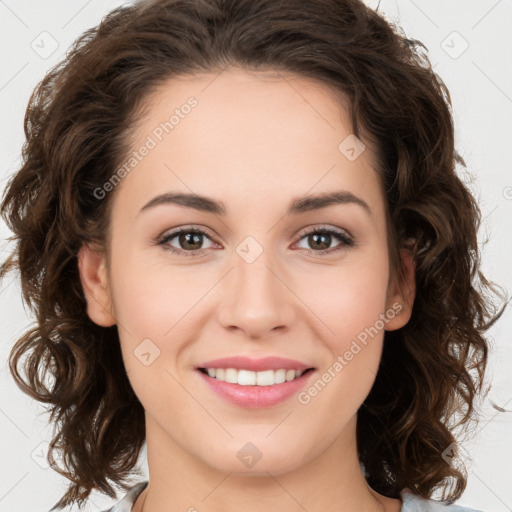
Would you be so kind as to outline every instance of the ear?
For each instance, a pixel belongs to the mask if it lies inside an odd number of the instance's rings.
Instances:
[[[387,305],[387,309],[394,309],[396,312],[395,316],[386,323],[385,329],[389,331],[395,330],[400,328],[407,324],[411,316],[416,291],[415,266],[411,252],[407,249],[400,249],[400,256],[404,266],[404,275],[400,277],[400,272],[395,272],[395,278],[388,291]]]
[[[113,312],[113,306],[108,279],[106,263],[106,256],[105,252],[88,244],[83,244],[78,253],[78,266],[80,278],[87,303],[87,313],[91,320],[98,325],[105,327],[115,325],[117,321]]]

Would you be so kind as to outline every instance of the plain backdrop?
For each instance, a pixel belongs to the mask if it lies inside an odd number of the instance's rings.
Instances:
[[[408,37],[421,40],[429,50],[430,60],[449,88],[452,98],[457,148],[468,164],[468,173],[463,175],[480,201],[483,220],[479,240],[489,239],[482,247],[483,269],[487,277],[512,292],[512,181],[510,148],[512,144],[512,77],[511,60],[512,38],[512,0],[438,0],[432,1],[388,0],[380,2],[379,9],[391,21],[401,25]],[[85,30],[97,24],[108,11],[126,2],[110,0],[0,0],[0,113],[0,194],[4,191],[8,177],[18,168],[23,140],[23,118],[30,93],[48,70],[64,56],[71,43]],[[62,495],[68,481],[46,466],[46,445],[53,435],[42,406],[22,393],[14,383],[7,366],[8,354],[14,342],[35,321],[23,306],[17,277],[13,272],[0,285],[0,512],[47,512]],[[503,317],[490,331],[491,351],[488,377],[494,384],[488,396],[481,404],[481,420],[472,440],[463,444],[471,456],[467,490],[457,503],[490,512],[512,511],[512,344],[511,340],[512,314],[508,308]],[[93,492],[85,510],[96,512],[105,509],[117,501]],[[2,220],[0,226],[0,256],[3,261],[7,253],[9,232]],[[140,459],[140,466],[147,475],[144,449]],[[377,8],[378,0],[365,0],[370,7]]]

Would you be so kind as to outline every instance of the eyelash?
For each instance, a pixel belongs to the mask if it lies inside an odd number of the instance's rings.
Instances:
[[[318,255],[331,254],[355,246],[355,243],[353,239],[343,231],[334,228],[312,227],[314,228],[309,228],[300,236],[299,241],[312,233],[316,233],[333,235],[341,241],[342,243],[334,248],[326,249],[317,251],[313,250],[307,250],[307,254]],[[205,252],[208,249],[203,249],[188,251],[180,250],[166,244],[171,240],[180,234],[187,233],[199,234],[211,238],[206,231],[199,228],[190,228],[179,228],[163,236],[157,240],[157,244],[163,247],[163,249],[171,252],[171,253],[184,255],[187,257],[194,256],[198,256]]]

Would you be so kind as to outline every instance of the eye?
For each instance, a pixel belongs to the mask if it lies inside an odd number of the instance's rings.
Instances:
[[[162,245],[165,250],[168,250],[173,253],[189,256],[193,256],[203,252],[205,248],[199,248],[202,244],[203,238],[205,237],[211,240],[208,234],[203,230],[199,228],[180,228],[166,234],[157,241],[158,245]],[[169,243],[175,238],[177,238],[177,244],[182,247],[175,248]]]
[[[213,245],[211,238],[207,232],[199,228],[185,227],[187,228],[179,228],[164,235],[157,240],[157,244],[161,246],[172,253],[187,256],[196,256],[201,254]],[[335,252],[349,248],[355,245],[354,241],[345,231],[333,228],[313,227],[302,233],[299,242],[304,239],[310,244],[313,249],[307,249],[308,254],[321,255]],[[201,247],[206,237],[212,244],[208,248]],[[333,248],[329,248],[334,238],[341,242]],[[171,241],[175,239],[178,247],[171,245]]]
[[[321,250],[308,250],[309,254],[321,255],[335,252],[346,249],[355,245],[354,240],[344,231],[332,228],[322,228],[314,227],[309,229],[304,233],[303,233],[300,239],[301,240],[305,239],[307,243],[309,243],[311,247],[316,248]],[[329,248],[334,238],[342,242],[333,248]]]

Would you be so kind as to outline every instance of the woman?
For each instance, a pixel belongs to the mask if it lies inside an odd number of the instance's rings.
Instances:
[[[479,271],[477,232],[480,209],[456,173],[455,164],[465,164],[455,150],[449,92],[415,42],[399,34],[378,14],[358,1],[156,0],[117,9],[77,41],[64,62],[45,77],[31,99],[27,116],[23,166],[10,182],[0,210],[19,244],[2,270],[20,269],[24,297],[38,312],[38,326],[25,334],[13,348],[9,365],[19,386],[36,399],[52,404],[51,419],[59,428],[50,446],[50,465],[72,481],[69,490],[52,510],[83,502],[94,488],[115,497],[110,481],[129,491],[112,511],[154,512],[181,510],[334,510],[353,511],[471,510],[452,505],[465,489],[466,479],[451,421],[462,413],[459,425],[469,425],[486,366],[488,346],[483,332],[496,320],[484,289],[495,289]],[[149,482],[127,485],[144,441],[147,446]],[[52,387],[39,379],[41,369],[54,379]],[[445,503],[430,499],[435,489],[442,489]],[[53,460],[52,451],[62,454],[61,467]],[[26,355],[23,379],[17,366]]]

